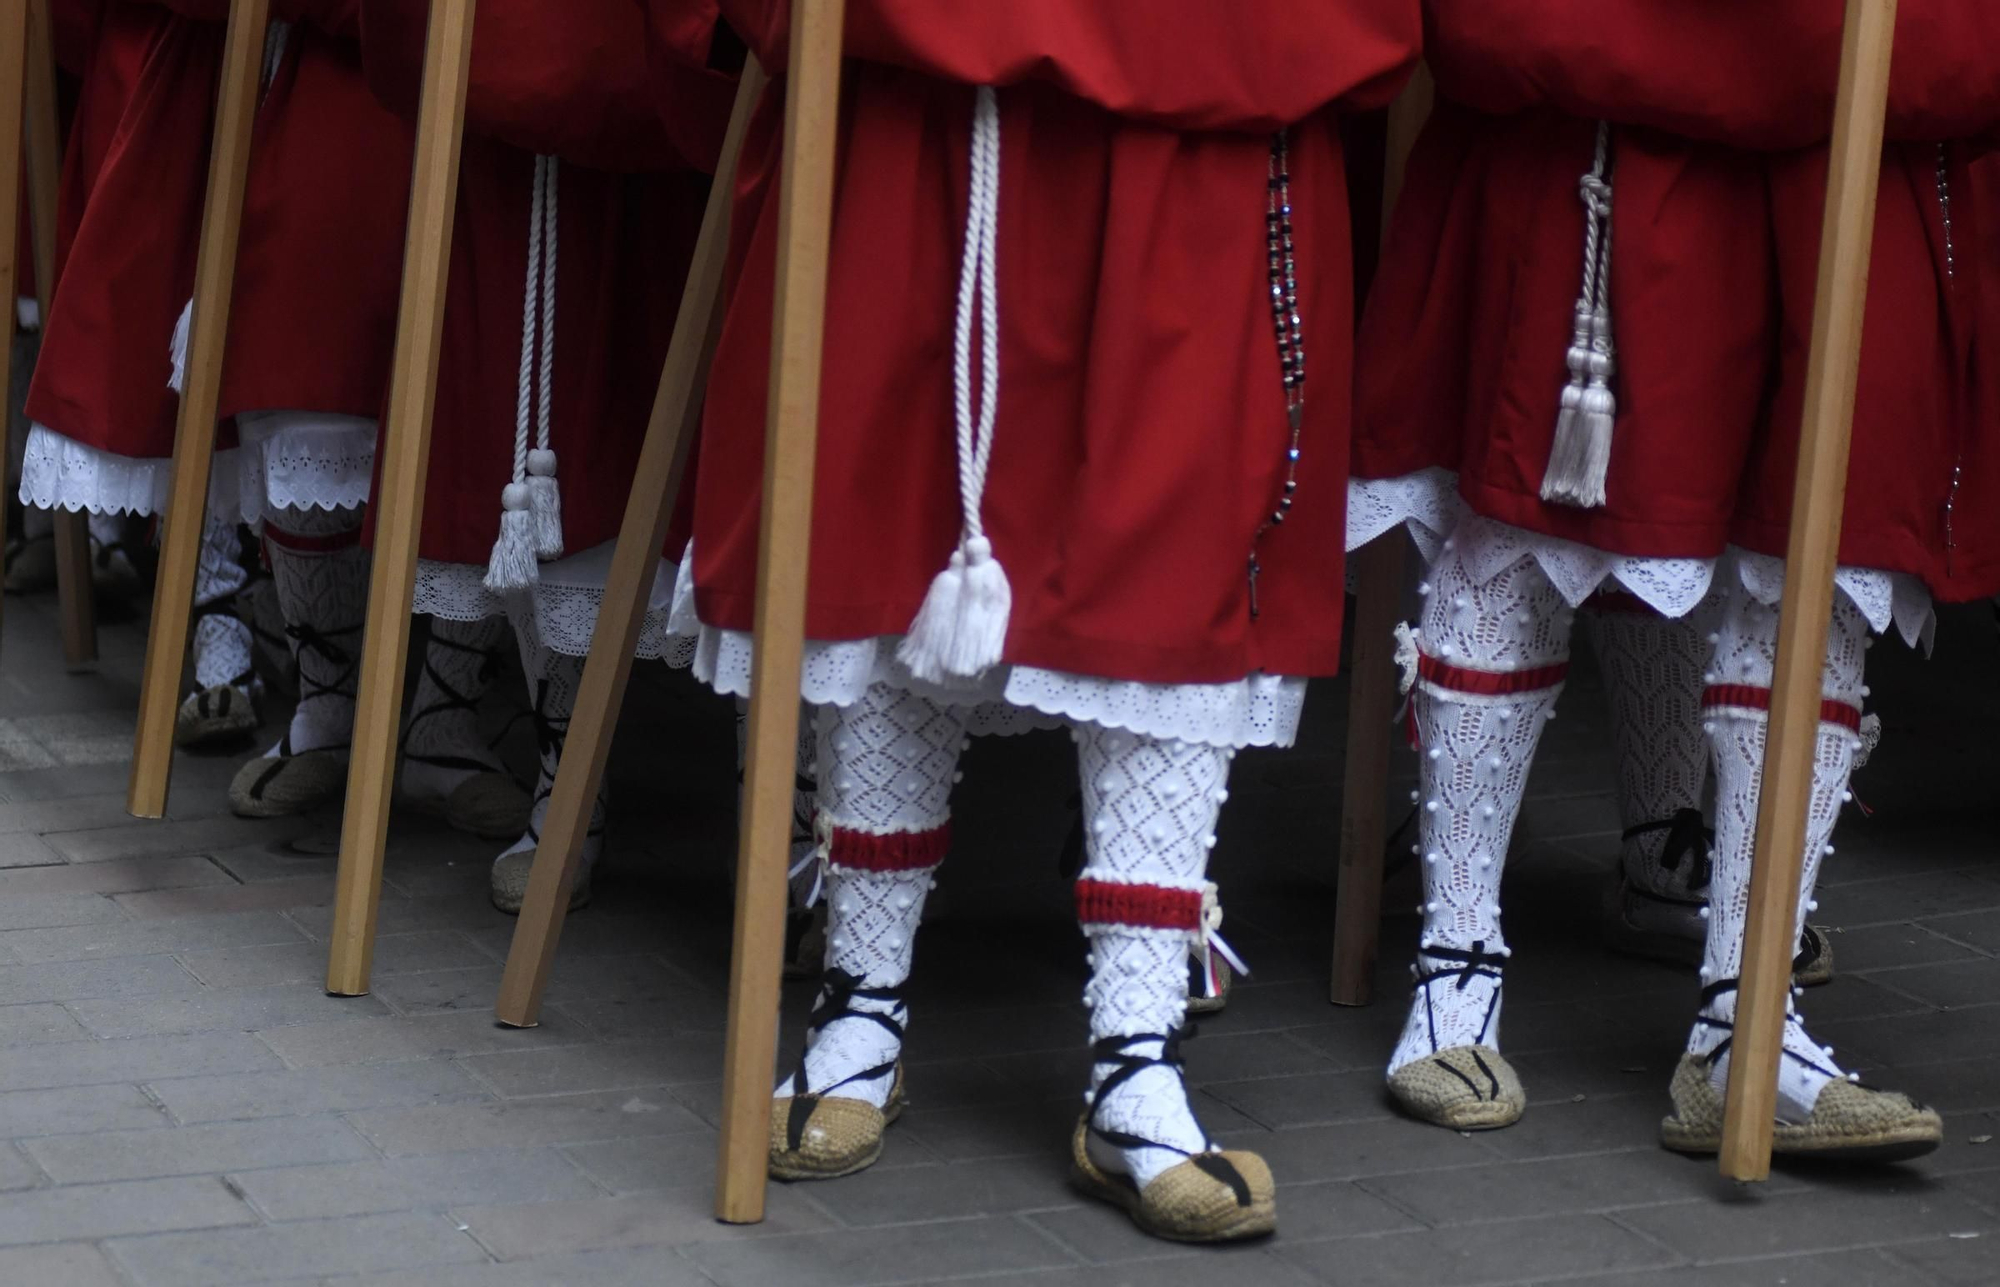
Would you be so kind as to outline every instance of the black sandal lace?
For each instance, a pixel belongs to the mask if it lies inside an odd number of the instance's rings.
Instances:
[[[1727,978],[1708,985],[1702,989],[1696,1021],[1697,1025],[1727,1034],[1717,1045],[1703,1057],[1705,1066],[1711,1069],[1720,1061],[1733,1042],[1733,1022],[1712,1017],[1707,1013],[1712,1003],[1720,997],[1738,990],[1740,982],[1738,978]],[[1806,1068],[1836,1080],[1847,1080],[1849,1075],[1836,1068],[1825,1066],[1793,1051],[1787,1046],[1780,1046],[1783,1056]],[[1793,1017],[1788,1014],[1787,1023]]]
[[[876,1080],[893,1074],[899,1057],[862,1070],[818,1090],[810,1090],[806,1062],[814,1034],[844,1019],[862,1019],[880,1026],[894,1038],[899,1052],[906,1028],[893,1015],[904,1006],[902,987],[863,988],[860,977],[831,966],[822,973],[820,994],[808,1023],[806,1051],[802,1053],[791,1081],[795,1088],[786,1122],[788,1149],[795,1151],[801,1147],[809,1120],[820,1101],[834,1092],[855,1083]],[[889,1005],[890,1013],[853,1008],[857,999]]]
[[[551,716],[548,709],[550,682],[543,679],[538,681],[534,707],[528,714],[533,720],[540,764],[559,766],[571,718]],[[535,819],[537,809],[552,796],[554,776],[537,773],[538,780],[531,800],[527,836],[538,847],[541,837]],[[593,806],[593,819],[586,832],[589,838],[602,837],[605,827],[600,808]],[[598,805],[602,800],[602,785],[600,781]],[[492,771],[490,766],[481,765],[481,771]]]
[[[1411,990],[1425,993],[1426,1017],[1433,1054],[1440,1050],[1428,986],[1440,980],[1455,980],[1455,988],[1461,992],[1467,989],[1473,979],[1481,977],[1502,981],[1506,954],[1487,950],[1485,940],[1477,940],[1469,950],[1437,946],[1420,948],[1420,957],[1453,963],[1416,974]],[[1478,1033],[1483,1040],[1489,1028],[1500,1000],[1500,992],[1496,988]]]
[[[443,637],[433,632],[426,644],[424,672],[441,695],[437,700],[413,713],[404,730],[401,749],[406,760],[439,768],[475,773],[496,772],[492,763],[464,756],[419,753],[409,748],[415,729],[422,721],[452,711],[477,712],[477,699],[458,691],[433,663],[431,649],[440,647],[471,654],[479,658],[478,681],[483,686],[490,682],[500,667],[498,650],[482,648]],[[500,738],[495,738],[489,745],[489,749],[497,748]]]
[[[1658,832],[1666,833],[1658,864],[1667,871],[1678,871],[1684,858],[1692,859],[1690,889],[1706,889],[1711,883],[1714,830],[1707,826],[1699,809],[1683,808],[1670,817],[1640,824],[1622,831],[1621,840],[1627,842]],[[1666,899],[1632,886],[1632,892],[1656,901],[1678,902],[1683,900]]]
[[[339,670],[330,682],[323,682],[300,667],[298,707],[311,700],[328,697],[356,698],[359,659],[333,639],[360,635],[363,629],[360,625],[323,632],[308,624],[287,624],[286,633],[300,656],[310,651]],[[292,745],[289,722],[271,763],[247,789],[251,799],[261,799],[266,788],[284,769],[289,760],[299,754]],[[317,751],[336,751],[348,749],[352,742],[344,741],[313,749]]]
[[[1092,1045],[1094,1063],[1113,1066],[1093,1094],[1085,1126],[1090,1134],[1119,1149],[1156,1148],[1183,1155],[1205,1174],[1230,1188],[1240,1208],[1253,1205],[1253,1198],[1247,1179],[1219,1150],[1197,1119],[1194,1126],[1202,1133],[1203,1147],[1199,1152],[1099,1125],[1098,1115],[1103,1105],[1116,1089],[1149,1067],[1166,1067],[1185,1083],[1185,1074],[1181,1046],[1196,1033],[1190,1024],[1171,1034],[1150,1033],[1102,1038]],[[1161,1051],[1157,1056],[1136,1054],[1133,1046],[1158,1043]]]

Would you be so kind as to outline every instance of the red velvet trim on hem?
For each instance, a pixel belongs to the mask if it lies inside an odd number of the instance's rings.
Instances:
[[[1569,665],[1567,661],[1544,667],[1510,672],[1493,672],[1461,668],[1441,661],[1427,654],[1419,653],[1417,674],[1425,682],[1455,692],[1479,696],[1507,696],[1549,689],[1565,681]]]
[[[296,554],[311,555],[331,554],[359,546],[361,539],[360,526],[343,532],[327,534],[300,534],[287,532],[268,520],[264,523],[264,538],[266,543]]]
[[[879,835],[835,827],[832,832],[829,861],[834,866],[850,870],[889,873],[914,871],[938,866],[950,848],[950,827],[946,825],[927,831]]]
[[[1079,922],[1085,925],[1112,925],[1168,931],[1198,932],[1202,924],[1202,893],[1198,890],[1106,881],[1085,877],[1077,880],[1075,888]]]
[[[1705,689],[1703,696],[1703,709],[1734,708],[1769,712],[1771,694],[1769,688],[1747,685],[1714,685]],[[1859,734],[1862,716],[1861,708],[1849,703],[1825,698],[1821,703],[1820,722],[1838,726]]]

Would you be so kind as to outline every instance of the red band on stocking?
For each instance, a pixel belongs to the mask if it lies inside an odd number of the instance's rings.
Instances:
[[[1569,665],[1567,661],[1537,668],[1508,672],[1496,672],[1461,668],[1420,653],[1418,660],[1418,676],[1424,682],[1454,692],[1477,696],[1501,697],[1545,690],[1565,682]]]
[[[946,825],[928,831],[877,835],[838,827],[832,830],[829,861],[834,866],[850,870],[888,873],[914,871],[938,866],[950,847],[950,827]]]
[[[340,532],[325,534],[298,534],[285,531],[267,520],[264,526],[264,540],[268,544],[298,555],[326,555],[357,547],[361,539],[361,531],[359,526]]]
[[[1079,922],[1085,926],[1102,925],[1196,933],[1201,929],[1203,898],[1201,890],[1097,880],[1086,876],[1076,882],[1075,888]]]
[[[1751,685],[1711,685],[1703,691],[1704,711],[1725,708],[1756,711],[1768,714],[1771,697],[1770,689]],[[1853,733],[1859,734],[1862,716],[1860,708],[1850,703],[1825,698],[1821,704],[1819,721],[1843,728]]]

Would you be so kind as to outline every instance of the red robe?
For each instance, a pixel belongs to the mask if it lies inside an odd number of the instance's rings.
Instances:
[[[1638,118],[1659,117],[1678,62],[1621,80],[1619,58],[1590,59],[1547,37],[1582,70],[1537,55],[1543,31],[1519,25],[1523,10],[1561,10],[1568,0],[1521,0],[1504,6],[1518,25],[1504,29],[1456,0],[1432,0],[1432,32],[1449,51],[1457,21],[1477,31],[1483,60],[1442,57],[1440,91],[1501,105],[1495,84],[1558,102],[1499,117],[1444,101],[1419,143],[1362,331],[1354,475],[1382,479],[1437,465],[1459,471],[1460,492],[1475,511],[1526,529],[1634,557],[1714,557],[1731,540],[1761,553],[1784,554],[1812,307],[1825,169],[1824,148],[1768,155],[1683,140],[1640,125],[1615,127],[1612,288],[1619,407],[1604,508],[1585,511],[1541,502],[1538,494],[1550,454],[1582,266],[1583,216],[1576,181],[1591,165],[1595,120],[1569,113],[1579,107],[1624,121],[1613,93],[1632,92]],[[1961,496],[1948,552],[1943,517],[1955,468],[1967,494],[1992,496],[1968,388],[1975,273],[1945,274],[1936,145],[1892,143],[1884,158],[1841,562],[1920,576],[1940,598],[1974,598],[2000,591],[2000,508],[1970,515]],[[1974,137],[1990,126],[1991,102],[1978,95],[1948,109],[1906,87],[1942,86],[1898,62],[1899,120]],[[1963,265],[1982,218],[1961,163],[1952,162],[1954,220]],[[1755,111],[1720,98],[1705,107],[1759,142]],[[1708,45],[1729,66],[1732,46],[1718,37]],[[1823,62],[1808,39],[1799,61]]]
[[[591,0],[555,10],[533,0],[490,0],[478,7],[420,549],[423,558],[484,565],[499,529],[502,490],[512,478],[530,212],[536,154],[558,156],[559,229],[551,439],[557,458],[566,553],[580,553],[617,535],[706,196],[707,184],[687,152],[705,147],[711,159],[727,116],[730,89],[720,81],[692,105],[687,135],[669,135],[655,113],[647,77],[643,17],[630,0]],[[415,0],[363,0],[365,60],[369,82],[383,102],[414,116],[428,6]]]
[[[961,519],[954,440],[953,326],[965,226],[972,83],[1002,84],[998,264],[1000,397],[983,521],[1014,590],[1006,662],[1153,683],[1226,683],[1252,672],[1318,675],[1337,669],[1350,371],[1351,264],[1337,109],[1386,101],[1415,55],[1415,7],[1392,0],[1077,6],[1052,0],[970,6],[937,0],[855,0],[850,6],[829,280],[807,634],[824,641],[903,633],[959,536]],[[709,388],[695,516],[697,606],[707,625],[751,629],[776,245],[781,93],[772,94],[745,145],[732,243],[733,293]],[[1258,527],[1281,495],[1289,435],[1271,310],[1265,215],[1272,129],[1288,124],[1307,379],[1296,509],[1259,542],[1261,615],[1251,616],[1247,566]],[[767,68],[784,68],[784,5],[775,0],[726,0],[722,10]]]

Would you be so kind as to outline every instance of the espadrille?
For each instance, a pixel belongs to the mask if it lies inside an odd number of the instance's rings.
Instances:
[[[1234,974],[1227,961],[1218,954],[1210,953],[1209,971],[1204,972],[1200,955],[1208,950],[1197,945],[1190,957],[1190,982],[1187,1006],[1188,1015],[1205,1016],[1222,1012],[1226,1007],[1234,985]]]
[[[537,850],[532,848],[505,853],[495,860],[489,877],[489,891],[493,905],[505,914],[518,915],[524,903]],[[591,900],[592,852],[588,849],[573,880],[568,910],[577,911]]]
[[[881,1157],[886,1127],[900,1116],[905,1103],[903,1073],[898,1062],[886,1105],[879,1108],[864,1100],[840,1096],[811,1094],[779,1097],[773,1101],[769,1165],[769,1175],[779,1180],[809,1180],[838,1178],[866,1169]]]
[[[1623,955],[1690,966],[1702,963],[1706,930],[1703,903],[1656,897],[1622,884],[1614,888],[1606,904],[1600,939],[1608,949]],[[1831,982],[1835,974],[1833,947],[1825,927],[1809,925],[1802,932],[1794,965],[1794,985],[1815,988]]]
[[[529,827],[533,799],[518,781],[505,772],[486,768],[471,773],[441,793],[420,773],[413,773],[407,758],[403,775],[403,793],[414,805],[444,818],[453,829],[487,840],[510,840],[521,835]]]
[[[250,736],[261,724],[253,676],[246,676],[240,681],[217,684],[187,695],[176,715],[175,742],[178,747],[193,749],[240,741]]]
[[[1389,1076],[1387,1084],[1391,1096],[1404,1111],[1419,1120],[1456,1130],[1487,1130],[1508,1126],[1519,1120],[1526,1106],[1525,1094],[1516,1072],[1497,1050],[1485,1045],[1453,1046],[1404,1065]]]
[[[228,790],[232,811],[241,817],[264,818],[293,815],[338,800],[345,790],[349,748],[343,745],[296,753],[278,753],[249,761],[238,770]]]
[[[1900,1093],[1872,1088],[1847,1080],[1835,1080],[1821,1088],[1809,1117],[1803,1123],[1775,1123],[1772,1152],[1780,1155],[1861,1161],[1900,1161],[1928,1154],[1942,1142],[1942,1125],[1940,1115]],[[1716,1154],[1721,1148],[1725,1099],[1712,1085],[1706,1059],[1687,1053],[1678,1063],[1670,1088],[1674,1111],[1661,1123],[1661,1142],[1666,1149],[1689,1154]]]
[[[1088,1113],[1078,1123],[1072,1138],[1073,1179],[1082,1192],[1122,1208],[1145,1233],[1172,1241],[1198,1243],[1234,1241],[1271,1234],[1276,1228],[1275,1184],[1267,1163],[1255,1153],[1239,1150],[1217,1150],[1194,1155],[1154,1178],[1141,1190],[1131,1177],[1109,1172],[1098,1166],[1088,1152],[1090,1121]]]

